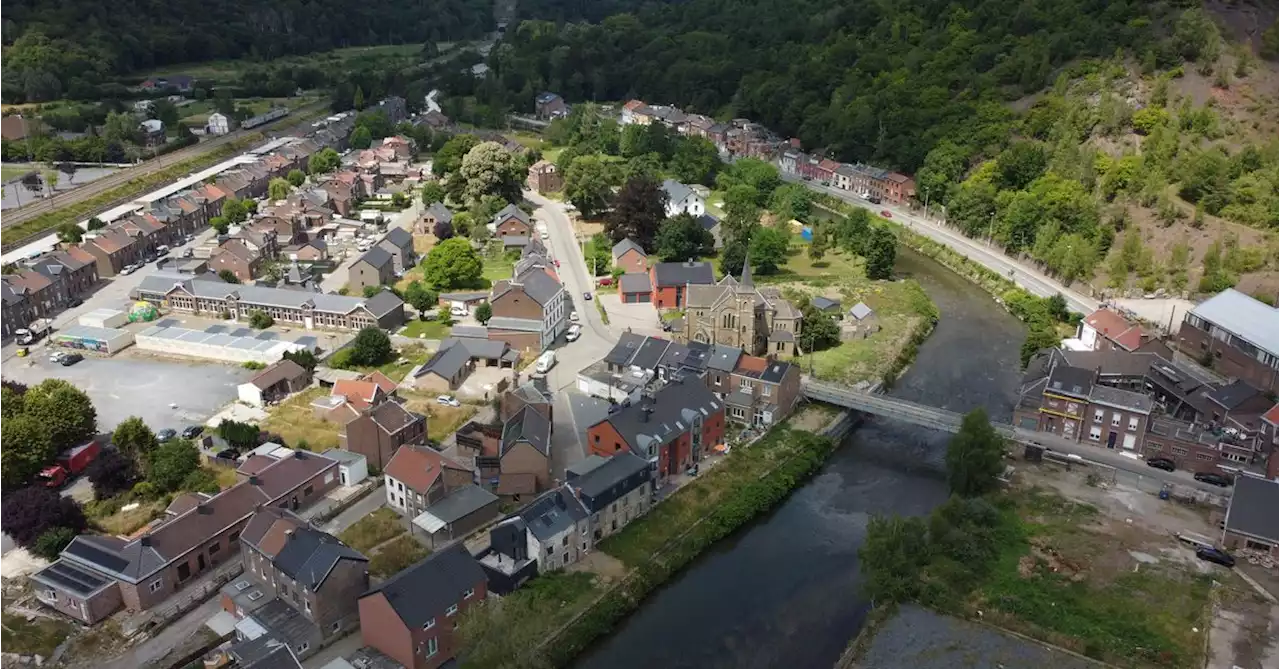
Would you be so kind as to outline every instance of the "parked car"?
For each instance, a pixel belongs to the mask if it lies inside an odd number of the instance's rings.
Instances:
[[[84,356],[78,353],[68,353],[60,358],[59,364],[65,367],[73,365],[83,360]]]
[[[450,308],[450,315],[456,317],[465,317],[469,315],[468,310],[464,307],[455,306]]]
[[[65,351],[59,350],[55,350],[50,352],[49,357],[49,361],[55,363],[60,362],[61,358],[65,356],[68,353]]]
[[[879,215],[885,218],[892,218],[892,214],[890,211],[886,210],[881,210]]]
[[[185,439],[193,439],[201,435],[204,430],[204,426],[200,425],[192,425],[187,427],[182,431],[181,436]]]
[[[561,266],[560,262],[558,259],[554,259],[553,262],[554,262],[554,266],[558,268]]]
[[[1222,487],[1232,486],[1233,480],[1230,476],[1213,472],[1199,472],[1194,475],[1194,479],[1198,481]]]
[[[121,269],[121,274],[125,275],[129,275],[135,272],[139,269],[139,265],[134,264],[130,264]]]
[[[581,336],[581,326],[578,324],[571,325],[566,333],[566,340],[570,342],[576,341]]]
[[[218,452],[215,457],[220,459],[231,460],[233,461],[239,458],[240,452],[234,449],[225,449],[225,450]]]
[[[603,286],[612,286],[614,282],[613,277],[603,277],[598,280],[598,285]]]
[[[540,236],[540,239],[545,240],[549,239],[549,233],[546,231],[542,231],[539,236]]]
[[[1146,461],[1146,464],[1151,467],[1171,472],[1176,470],[1176,465],[1172,459],[1160,457],[1154,457]]]
[[[579,317],[576,311],[572,311],[574,312],[571,312],[569,318],[571,322],[576,323],[579,321]]]
[[[437,403],[445,406],[456,407],[460,407],[462,403],[454,397],[447,395],[441,395],[437,397]]]
[[[584,300],[589,301],[593,300],[593,296],[591,292],[588,291],[583,293]]]
[[[194,249],[188,248],[182,252],[182,257],[188,259],[194,257]]]
[[[157,440],[162,443],[174,439],[177,435],[176,429],[166,428],[157,432],[156,435]]]
[[[1234,567],[1235,562],[1235,558],[1227,552],[1216,548],[1201,547],[1196,550],[1196,555],[1199,559],[1218,564],[1229,568]]]
[[[158,257],[163,257],[169,255],[170,251],[169,247],[165,245],[160,245],[156,248],[155,252]]]
[[[71,308],[78,307],[83,305],[83,300],[79,298],[72,298],[67,304],[67,308]]]

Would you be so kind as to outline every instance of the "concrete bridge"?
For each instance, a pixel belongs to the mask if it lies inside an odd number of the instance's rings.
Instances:
[[[1184,471],[1168,472],[1146,466],[1142,453],[1130,452],[1077,442],[1054,434],[1034,431],[992,420],[991,425],[996,431],[1012,442],[1037,446],[1057,455],[1083,464],[1100,465],[1128,472],[1137,476],[1198,490],[1218,496],[1230,495],[1230,490],[1195,481],[1191,473]],[[858,390],[841,384],[817,380],[805,375],[801,382],[801,393],[809,400],[822,402],[931,429],[953,434],[959,431],[964,414],[904,400]]]

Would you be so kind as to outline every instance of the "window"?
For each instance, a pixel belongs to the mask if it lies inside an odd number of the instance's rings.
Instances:
[[[314,491],[314,486],[312,485],[308,485],[304,490],[304,496],[310,496]]]
[[[1112,413],[1111,425],[1115,427],[1119,426],[1121,422],[1121,414],[1117,412]]]
[[[762,384],[761,391],[761,395],[768,398],[771,394],[771,386],[768,384]]]
[[[1213,454],[1200,452],[1195,456],[1199,459],[1205,461],[1211,461],[1215,459],[1215,457]]]
[[[1138,429],[1139,419],[1136,417],[1130,417],[1128,424],[1128,431],[1135,431]]]
[[[426,648],[427,650],[426,656],[431,657],[438,653],[438,643],[437,638],[433,637],[428,639]]]
[[[1172,449],[1173,454],[1176,456],[1185,456],[1187,453],[1187,449],[1185,448],[1175,446]]]
[[[468,599],[474,596],[474,588],[470,588],[464,591],[463,598]]]
[[[423,626],[423,630],[428,630],[434,627],[436,623],[434,616],[426,622]]]
[[[562,538],[562,546],[568,547],[568,537],[566,536]]]
[[[179,565],[177,573],[178,575],[179,581],[184,581],[189,578],[190,578],[191,574],[190,565],[186,563]]]
[[[296,651],[300,653],[306,652],[309,648],[309,643],[303,642],[297,646]]]
[[[307,614],[311,613],[312,608],[310,603],[308,600],[304,600],[304,609]]]
[[[340,628],[340,621],[335,621],[331,626],[331,632],[337,632]]]
[[[1095,441],[1099,441],[1101,434],[1101,428],[1097,426],[1093,426],[1090,430],[1089,436],[1090,440]]]
[[[458,610],[458,604],[453,604],[448,607],[446,612],[446,616],[452,616],[456,614]]]
[[[232,544],[237,542],[240,536],[240,531],[237,530],[231,533],[228,538],[229,544]]]
[[[1096,409],[1094,413],[1094,421],[1099,422],[1103,422],[1105,418],[1105,412],[1100,409]]]
[[[208,552],[211,555],[218,553],[221,549],[220,542],[215,542],[210,545]]]
[[[600,437],[597,433],[597,435],[594,435],[594,442],[598,444],[600,441]]]

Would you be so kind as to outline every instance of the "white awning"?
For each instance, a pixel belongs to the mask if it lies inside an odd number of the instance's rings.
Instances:
[[[445,521],[433,515],[429,511],[425,511],[413,519],[413,524],[429,534],[433,534],[444,528],[447,524]]]

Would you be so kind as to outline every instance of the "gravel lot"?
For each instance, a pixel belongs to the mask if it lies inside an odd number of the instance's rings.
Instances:
[[[1079,656],[1005,634],[988,627],[941,615],[913,606],[903,606],[896,615],[877,630],[870,646],[857,665],[864,669],[900,669],[905,666],[914,669],[998,669],[1020,667],[1052,667],[1056,669],[1098,669],[1104,665]]]
[[[106,432],[129,416],[139,415],[154,430],[169,428],[179,429],[188,424],[201,423],[220,407],[236,398],[236,387],[255,373],[237,366],[147,358],[129,351],[112,358],[87,357],[80,363],[67,367],[48,362],[48,352],[43,347],[33,350],[32,358],[11,360],[5,364],[5,378],[32,385],[48,378],[64,379],[87,393],[97,409],[99,431]]]

